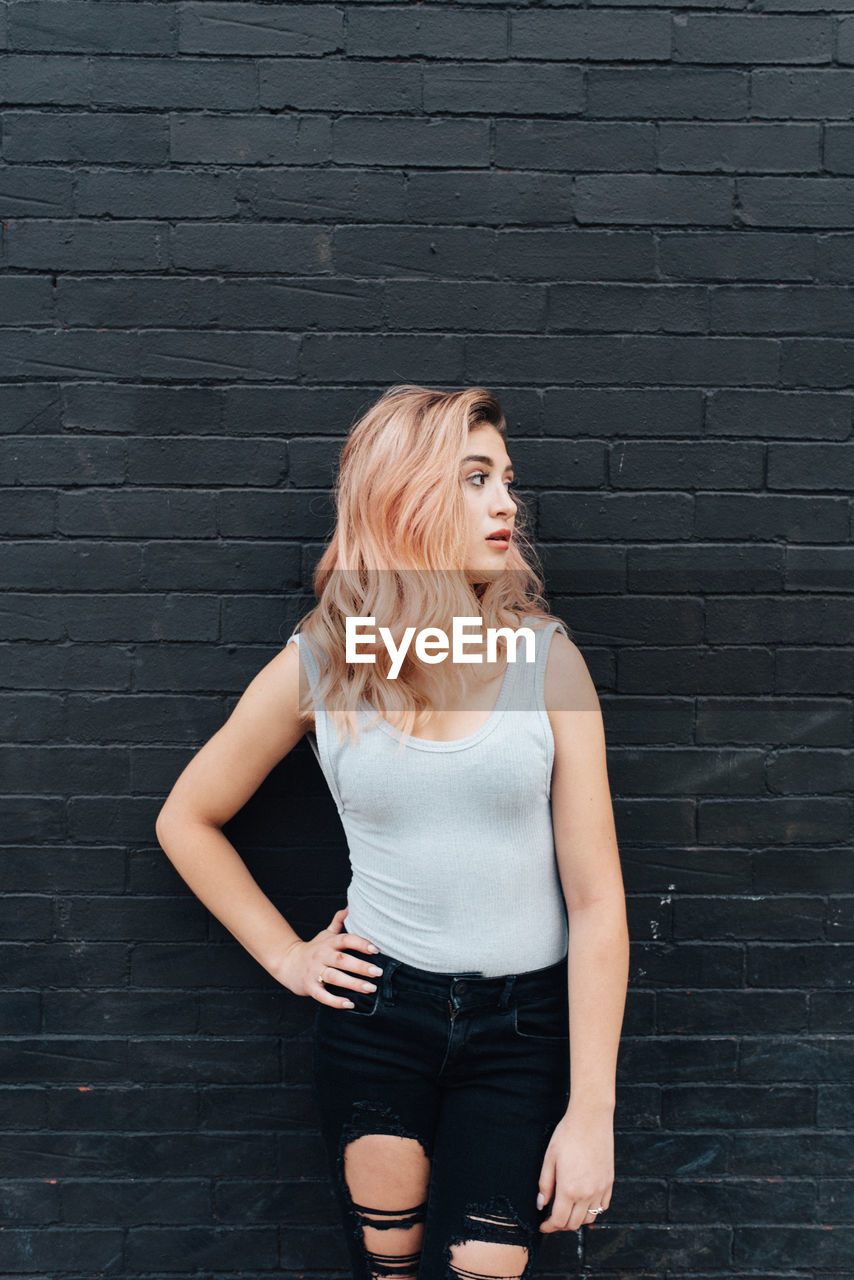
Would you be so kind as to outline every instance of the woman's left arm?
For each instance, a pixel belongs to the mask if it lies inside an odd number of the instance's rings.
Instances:
[[[559,631],[552,637],[546,672],[545,698],[555,744],[551,794],[556,856],[569,918],[568,980],[570,1060],[569,1107],[552,1135],[539,1181],[543,1204],[555,1199],[540,1231],[574,1230],[598,1221],[587,1209],[609,1206],[614,1177],[614,1113],[617,1058],[628,984],[629,942],[624,889],[607,771],[605,737],[598,695],[578,647]]]

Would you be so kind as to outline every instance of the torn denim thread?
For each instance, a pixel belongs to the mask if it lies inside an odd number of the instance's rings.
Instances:
[[[467,1203],[465,1214],[465,1231],[448,1242],[443,1257],[448,1280],[526,1280],[530,1276],[533,1263],[533,1232],[516,1212],[513,1206],[505,1196],[498,1196],[490,1199],[487,1204]],[[527,1255],[522,1271],[506,1275],[497,1275],[494,1269],[486,1273],[471,1269],[453,1258],[454,1247],[477,1242],[514,1245],[525,1249]]]

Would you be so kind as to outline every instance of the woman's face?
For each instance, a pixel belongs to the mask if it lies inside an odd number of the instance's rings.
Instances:
[[[465,569],[474,582],[491,579],[505,567],[509,542],[512,538],[517,507],[508,488],[513,482],[513,470],[502,436],[495,427],[487,424],[470,430],[460,466],[460,473],[468,511],[468,537]],[[505,540],[496,540],[494,534],[505,532]]]

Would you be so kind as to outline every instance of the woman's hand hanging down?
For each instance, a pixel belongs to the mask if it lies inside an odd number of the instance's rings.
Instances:
[[[377,987],[369,978],[382,975],[383,969],[367,961],[362,961],[345,953],[344,949],[375,953],[379,949],[361,936],[343,932],[345,917],[349,910],[345,907],[336,912],[329,927],[321,930],[314,938],[291,945],[281,963],[280,972],[273,975],[294,993],[301,996],[310,996],[319,1002],[337,1008],[353,1007],[353,1001],[333,994],[317,979],[322,972],[324,980],[338,987],[345,987],[362,991],[373,991]]]
[[[583,1226],[593,1229],[599,1225],[598,1215],[590,1214],[588,1209],[609,1208],[614,1181],[614,1136],[612,1115],[594,1110],[580,1114],[569,1109],[555,1128],[546,1151],[539,1181],[540,1198],[543,1205],[552,1204],[549,1216],[539,1224],[542,1233],[573,1230]]]

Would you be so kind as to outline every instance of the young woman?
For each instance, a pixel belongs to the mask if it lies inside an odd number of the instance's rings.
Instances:
[[[190,888],[278,983],[315,1001],[313,1084],[355,1280],[474,1280],[529,1276],[543,1235],[594,1224],[612,1198],[616,1062],[626,994],[629,939],[598,698],[584,660],[561,622],[546,611],[512,476],[505,421],[498,400],[482,387],[446,392],[401,384],[390,388],[352,428],[340,458],[335,532],[315,572],[316,607],[248,687],[227,722],[184,768],[157,820],[157,839]],[[260,889],[221,829],[305,733],[319,762],[347,834],[352,875],[345,907],[315,936],[303,941]],[[436,657],[456,618],[467,618],[468,660]],[[360,651],[369,661],[346,661],[346,619],[366,619]],[[434,643],[409,646],[392,678],[392,651],[402,654],[408,625]],[[501,627],[521,633],[516,658]],[[522,627],[533,637],[531,662]],[[483,642],[491,629],[502,648]]]

